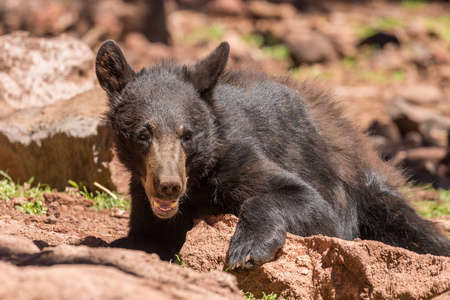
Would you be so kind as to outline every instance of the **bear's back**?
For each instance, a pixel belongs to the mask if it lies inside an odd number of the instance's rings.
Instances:
[[[216,111],[228,137],[233,142],[251,144],[275,161],[291,171],[307,173],[322,168],[322,174],[325,181],[334,176],[352,185],[357,185],[361,172],[368,169],[375,169],[384,174],[394,187],[403,184],[404,179],[400,172],[380,159],[366,135],[345,114],[345,110],[329,90],[314,82],[300,82],[286,76],[277,77],[244,69],[236,71],[229,71],[222,75],[214,94]]]

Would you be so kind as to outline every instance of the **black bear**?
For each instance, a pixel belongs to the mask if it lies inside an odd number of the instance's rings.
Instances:
[[[272,77],[263,73],[243,70],[231,71],[225,70],[229,54],[229,45],[225,42],[206,57],[192,65],[179,65],[167,62],[162,62],[136,73],[127,62],[118,45],[113,41],[106,41],[99,49],[96,59],[96,73],[100,84],[107,93],[109,100],[109,110],[105,117],[115,136],[115,145],[120,161],[131,171],[130,191],[132,203],[129,235],[114,242],[111,246],[139,249],[159,254],[162,259],[170,259],[182,248],[186,233],[193,225],[193,219],[202,214],[232,213],[240,218],[229,248],[228,261],[230,267],[251,267],[269,261],[284,243],[287,232],[302,236],[321,234],[349,240],[357,238],[378,240],[391,245],[403,247],[419,253],[450,256],[450,242],[430,222],[419,217],[396,189],[405,184],[402,175],[395,168],[381,160],[372,148],[366,136],[356,130],[327,91],[312,83],[301,83],[285,77]]]

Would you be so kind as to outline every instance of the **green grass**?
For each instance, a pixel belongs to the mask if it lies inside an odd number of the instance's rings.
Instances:
[[[42,200],[44,192],[52,192],[52,189],[47,185],[38,183],[37,185],[33,186],[34,177],[31,178],[23,184],[16,182],[6,173],[0,170],[0,177],[4,177],[0,181],[0,200],[8,200],[21,197],[33,199],[32,201],[25,202],[15,208],[25,213],[36,215],[45,214],[46,210],[43,206]],[[101,191],[89,192],[85,185],[76,183],[73,181],[69,181],[70,184],[77,189],[76,193],[94,202],[93,209],[111,209],[114,207],[121,209],[130,209],[130,203],[126,198],[115,192],[112,192],[98,183],[94,183]]]
[[[379,17],[374,19],[368,24],[356,24],[355,29],[358,36],[361,40],[372,36],[378,32],[388,31],[404,27],[404,24],[402,20],[396,18],[386,17]]]
[[[425,0],[402,0],[401,3],[402,6],[407,9],[413,10],[418,9],[425,5],[428,2]]]
[[[401,83],[405,81],[406,79],[406,72],[403,70],[395,70],[391,75],[393,81]]]
[[[404,24],[402,20],[396,18],[388,17],[382,17],[375,19],[375,25],[374,25],[378,30],[385,31],[391,30],[404,27]]]
[[[342,65],[350,72],[353,74],[353,78],[373,82],[380,84],[386,84],[390,82],[394,82],[399,83],[405,82],[407,77],[407,73],[402,69],[392,70],[387,70],[383,68],[379,68],[375,69],[370,68],[363,62],[367,59],[359,57],[354,57],[344,56],[341,61]],[[372,55],[373,52],[370,50],[364,55],[368,56]]]
[[[290,52],[286,45],[282,44],[276,44],[278,45],[269,46],[265,46],[261,48],[262,51],[264,55],[271,57],[279,61],[283,61],[285,62],[292,63],[292,58],[291,60]]]
[[[254,33],[250,33],[252,34],[246,34],[242,35],[242,38],[245,43],[246,41],[246,43],[257,47],[260,48],[265,44],[265,39],[262,35]]]
[[[14,182],[10,176],[6,173],[0,170],[0,175],[4,178],[0,182],[0,199],[9,201],[10,199],[22,197],[25,198],[33,198],[35,201],[25,201],[19,205],[15,206],[15,208],[25,213],[35,215],[45,215],[47,210],[43,207],[42,201],[44,192],[50,192],[51,190],[48,185],[43,185],[39,183],[34,187],[31,186],[34,180],[34,177],[30,178],[28,181],[21,185],[20,182]]]
[[[186,266],[185,265],[185,262],[181,259],[179,255],[175,255],[177,260],[177,264],[182,267]]]
[[[304,66],[292,68],[289,72],[290,76],[291,76],[296,79],[318,80],[327,81],[331,80],[334,78],[335,74],[329,71],[323,70],[315,65],[310,66],[306,65]]]
[[[20,181],[14,182],[10,176],[4,172],[0,170],[0,176],[4,178],[0,182],[0,199],[5,200],[9,200],[13,198],[23,197],[28,198],[33,198],[37,200],[42,200],[44,192],[50,192],[51,188],[47,185],[44,185],[39,183],[33,187],[30,185],[34,182],[34,177],[30,178],[28,181],[23,184],[20,184]]]
[[[249,300],[260,300],[258,299],[265,300],[283,300],[283,298],[277,298],[277,294],[272,293],[268,295],[263,292],[262,291],[263,297],[261,298],[256,298],[253,294],[249,292],[245,292],[245,293],[241,291],[243,293],[244,297],[244,299]]]
[[[93,207],[95,209],[111,209],[115,207],[122,209],[130,209],[130,204],[127,199],[116,192],[113,192],[96,182],[94,182],[94,186],[95,185],[103,191],[89,192],[85,184],[81,183],[79,184],[69,179],[69,184],[74,187],[79,191],[75,192],[89,200],[92,200],[94,204]]]
[[[176,260],[177,265],[178,265],[182,267],[186,266],[185,265],[185,262],[183,261],[179,255],[175,254]],[[172,259],[170,259],[169,262],[169,264],[172,264]],[[210,271],[209,269],[208,271]]]
[[[416,209],[420,216],[427,218],[442,218],[450,214],[450,190],[438,189],[439,197],[440,195],[440,200],[431,201],[419,200],[412,200],[411,202],[412,206]],[[425,189],[434,189],[429,187],[425,187]]]
[[[45,215],[47,211],[47,209],[43,207],[42,201],[40,200],[37,200],[33,201],[25,202],[18,206],[15,206],[15,208],[25,213],[33,215]]]
[[[276,37],[273,35],[269,35],[265,37],[263,35],[255,33],[245,34],[242,37],[243,41],[249,44],[254,46],[260,48],[262,52],[265,56],[273,58],[279,61],[283,61],[289,63],[293,63],[288,47],[284,44]]]
[[[189,43],[193,43],[193,44],[205,41],[215,41],[222,40],[225,33],[226,29],[224,26],[218,25],[212,25],[210,26],[197,28],[192,31],[185,37],[185,41]]]
[[[449,44],[450,44],[450,16],[449,14],[445,14],[437,17],[429,17],[425,19],[426,25],[428,30],[435,33],[438,37],[444,40]]]
[[[354,57],[346,56],[342,58],[342,62],[344,66],[348,68],[352,68],[356,67],[356,63],[357,63],[356,59]]]

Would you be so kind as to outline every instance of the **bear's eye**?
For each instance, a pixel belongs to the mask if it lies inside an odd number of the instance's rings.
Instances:
[[[146,143],[151,141],[151,134],[147,132],[144,132],[140,133],[137,137],[137,139],[139,142]]]
[[[188,132],[185,132],[181,137],[181,139],[185,142],[187,142],[191,140],[192,138],[192,133]]]
[[[192,134],[188,132],[186,134],[185,132],[182,136],[182,140],[186,142],[190,140],[191,140],[192,136]]]

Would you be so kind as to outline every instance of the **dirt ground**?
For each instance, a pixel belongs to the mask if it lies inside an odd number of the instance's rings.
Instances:
[[[116,278],[119,274],[109,274],[108,266],[127,272],[127,267],[135,270],[160,268],[160,275],[154,278],[145,271],[144,278],[156,282],[156,291],[162,291],[163,299],[194,299],[184,289],[169,292],[168,277],[173,281],[175,276],[185,276],[179,272],[190,272],[199,281],[180,279],[192,289],[205,289],[204,294],[193,293],[200,299],[212,299],[208,294],[212,283],[206,285],[205,280],[215,280],[223,275],[227,287],[234,291],[228,294],[227,289],[221,290],[223,299],[239,299],[238,290],[249,291],[259,298],[264,296],[262,292],[273,293],[287,299],[387,299],[425,299],[442,294],[450,287],[450,262],[448,258],[417,254],[401,248],[391,247],[375,241],[345,241],[320,235],[306,238],[289,235],[286,243],[274,261],[250,271],[237,270],[224,273],[227,249],[238,219],[230,215],[216,217],[210,216],[196,222],[193,230],[188,233],[186,243],[179,253],[186,265],[182,271],[172,270],[173,266],[159,261],[157,256],[129,250],[101,248],[96,252],[94,248],[106,246],[115,239],[126,235],[129,211],[119,210],[95,210],[92,202],[78,195],[56,192],[44,194],[43,206],[47,209],[47,215],[29,215],[13,207],[25,199],[0,200],[0,269],[13,274],[9,283],[0,293],[13,297],[9,290],[14,290],[12,282],[21,281],[20,276],[25,276],[30,281],[29,274],[45,281],[49,289],[58,292],[73,284],[72,276],[81,276],[100,293],[114,294],[111,289],[99,286],[98,272],[105,272],[103,280],[125,280]],[[22,243],[34,243],[41,251],[35,250],[24,255]],[[20,299],[35,299],[36,290],[32,287]],[[138,291],[146,297],[155,291],[145,288]],[[6,236],[16,237],[17,241],[11,240],[15,247],[8,247],[8,240]],[[85,289],[71,288],[76,292],[85,293]],[[61,299],[61,295],[52,297],[36,299]],[[1,261],[11,262],[20,268],[12,269],[12,265]],[[137,276],[129,284],[128,288],[134,286]],[[90,265],[97,265],[98,270],[90,270]],[[101,299],[92,294],[86,299]],[[126,293],[121,299],[130,299],[130,295]],[[34,282],[29,282],[32,286],[43,287]],[[181,293],[174,297],[170,292]],[[19,254],[7,253],[15,250]],[[218,280],[217,286],[224,285]],[[69,247],[83,245],[88,247]]]
[[[22,212],[14,208],[18,201],[15,199],[8,201],[4,200],[0,201],[0,234],[14,235],[23,236],[33,240],[37,246],[41,249],[48,246],[56,246],[61,244],[86,245],[91,247],[106,246],[112,241],[118,238],[126,235],[129,216],[129,211],[124,211],[115,209],[111,210],[97,210],[92,208],[93,202],[77,195],[70,195],[66,193],[45,193],[43,204],[48,210],[46,215],[30,215]]]
[[[46,215],[31,215],[14,208],[23,201],[35,201],[31,198],[27,199],[19,198],[8,200],[0,200],[0,234],[23,236],[32,240],[41,249],[48,246],[55,246],[63,244],[82,245],[93,247],[106,246],[114,240],[126,235],[128,230],[129,210],[111,209],[93,209],[93,202],[79,195],[57,192],[44,192],[43,206],[48,209]],[[448,236],[450,235],[450,215],[433,219]],[[427,200],[430,196],[428,192],[419,189],[414,191],[416,200]]]

